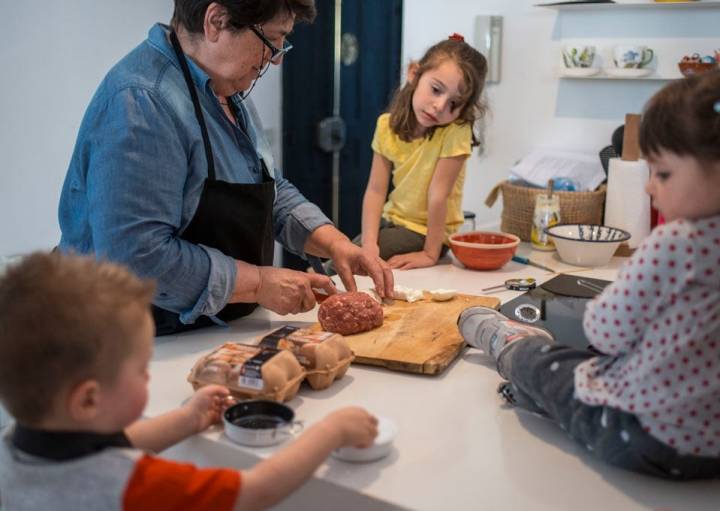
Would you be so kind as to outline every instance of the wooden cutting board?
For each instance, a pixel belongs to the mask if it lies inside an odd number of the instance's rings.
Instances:
[[[459,314],[468,307],[479,305],[498,309],[501,300],[493,297],[466,295],[460,294],[447,302],[437,302],[430,300],[427,294],[425,299],[412,303],[396,300],[390,305],[383,305],[384,313],[384,322],[382,326],[370,331],[344,337],[356,355],[353,363],[381,366],[393,370],[424,374],[440,374],[458,355],[465,345],[456,324]],[[316,322],[312,329],[321,330],[320,324]]]

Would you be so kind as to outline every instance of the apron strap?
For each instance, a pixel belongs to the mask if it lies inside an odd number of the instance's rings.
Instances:
[[[175,31],[171,29],[170,34],[170,38],[172,45],[181,67],[185,81],[191,96],[195,112],[195,115],[201,130],[207,161],[208,179],[215,182],[215,170],[212,149],[205,121],[200,104],[196,89],[192,80],[189,68]]]
[[[232,97],[228,96],[226,100],[231,111],[235,117],[241,125],[241,129],[247,134],[247,126],[248,120],[243,112],[238,109]],[[263,182],[268,182],[273,180],[265,161],[261,156],[260,159],[262,175]]]

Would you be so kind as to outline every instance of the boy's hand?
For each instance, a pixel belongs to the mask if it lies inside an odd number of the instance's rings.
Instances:
[[[230,394],[227,388],[219,385],[210,385],[199,388],[190,399],[183,407],[187,414],[191,424],[193,424],[196,433],[202,432],[210,426],[220,421],[223,412],[226,406],[226,399]]]
[[[360,448],[365,448],[371,446],[378,433],[377,425],[378,423],[377,418],[370,414],[362,408],[356,407],[347,407],[331,413],[323,420],[327,428],[332,430],[338,434],[339,443],[338,447],[350,446]]]

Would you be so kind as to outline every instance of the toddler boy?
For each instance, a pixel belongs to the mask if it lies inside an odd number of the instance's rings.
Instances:
[[[160,511],[167,509],[264,509],[277,503],[305,482],[335,447],[348,446],[369,447],[377,433],[377,420],[360,408],[347,408],[334,412],[308,429],[300,438],[275,455],[244,472],[223,468],[201,469],[189,464],[171,462],[152,455],[218,422],[228,390],[221,386],[208,386],[198,390],[184,406],[152,419],[138,420],[147,402],[148,368],[152,353],[154,329],[150,308],[155,285],[138,278],[120,266],[85,257],[35,253],[9,269],[0,280],[0,400],[16,421],[0,435],[0,504],[7,510],[149,509]]]

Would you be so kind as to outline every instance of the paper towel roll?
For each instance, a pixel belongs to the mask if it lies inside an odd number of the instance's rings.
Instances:
[[[604,224],[610,226],[615,227],[628,231],[632,236],[628,243],[631,248],[636,248],[650,232],[650,225],[651,203],[649,195],[645,192],[645,187],[649,178],[649,169],[646,161],[641,159],[636,161],[626,161],[619,158],[611,158],[609,163]]]

